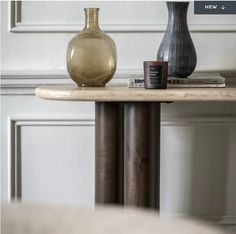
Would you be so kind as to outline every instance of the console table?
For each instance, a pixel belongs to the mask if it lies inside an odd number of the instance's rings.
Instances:
[[[95,102],[95,129],[96,179],[96,203],[103,204],[121,204],[130,206],[151,207],[149,208],[159,209],[160,203],[160,134],[160,108],[162,102],[189,101],[236,101],[236,85],[232,85],[225,88],[178,88],[147,90],[140,88],[129,88],[122,86],[109,86],[102,88],[81,88],[74,85],[50,85],[46,86],[42,86],[36,89],[36,95],[40,98],[53,100],[82,101],[91,101]]]

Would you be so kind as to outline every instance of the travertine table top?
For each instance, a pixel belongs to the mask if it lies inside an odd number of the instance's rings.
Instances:
[[[87,101],[120,102],[152,102],[187,101],[236,101],[236,85],[232,85],[225,88],[178,88],[158,89],[130,88],[125,87],[127,86],[115,85],[110,85],[105,87],[97,88],[84,88],[78,87],[75,85],[48,85],[42,86],[36,89],[36,96],[43,99],[56,100],[79,101]]]

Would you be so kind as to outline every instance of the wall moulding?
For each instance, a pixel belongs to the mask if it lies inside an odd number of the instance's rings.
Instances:
[[[8,116],[8,129],[9,139],[8,143],[9,157],[8,164],[9,172],[9,201],[22,201],[22,185],[21,170],[22,166],[21,143],[21,134],[22,128],[26,126],[35,127],[48,127],[52,126],[67,127],[69,126],[94,127],[95,122],[93,116],[88,115],[84,116],[78,115],[67,115],[58,117],[53,115],[48,116],[42,115],[36,116],[20,115],[15,116]],[[163,126],[196,126],[194,125],[210,126],[214,125],[219,126],[236,126],[236,117],[227,115],[223,116],[218,116],[214,116],[216,117],[208,116],[185,118],[172,118],[164,119],[161,124]],[[223,225],[236,225],[236,218],[235,214],[207,214],[192,216],[190,217],[207,220]],[[172,214],[172,216],[181,217],[185,217],[190,215],[188,214]]]
[[[22,10],[23,9],[22,5],[24,1],[20,1],[9,1],[9,31],[17,33],[25,33],[42,32],[54,33],[69,32],[73,33],[82,30],[84,23],[82,20],[78,20],[68,23],[58,21],[48,22],[38,20],[32,22],[23,20],[24,18]],[[118,19],[111,23],[107,20],[101,22],[101,26],[104,31],[109,32],[118,32],[123,33],[128,32],[132,33],[139,32],[164,32],[166,29],[166,23],[162,15],[162,19],[154,18],[153,19],[140,21],[135,19],[125,20]],[[227,21],[221,23],[219,19],[216,22],[210,21],[206,23],[202,20],[195,18],[194,22],[189,24],[189,28],[191,32],[236,32],[236,24]],[[125,4],[133,4],[128,2]],[[191,11],[193,11],[192,6],[191,7]],[[142,2],[145,4],[145,1]]]
[[[72,116],[68,117],[68,116],[58,118],[57,116],[43,116],[38,117],[32,116],[10,116],[8,119],[8,128],[9,140],[8,144],[9,158],[8,163],[9,161],[8,169],[9,167],[9,201],[21,201],[22,197],[22,181],[21,170],[22,166],[21,163],[22,159],[21,152],[21,131],[22,127],[27,126],[33,126],[31,127],[39,126],[43,127],[48,126],[57,126],[61,127],[76,126],[94,126],[94,118],[90,116]]]
[[[35,89],[41,85],[56,84],[73,84],[73,81],[69,77],[69,76],[65,70],[36,71],[21,71],[14,70],[10,71],[2,71],[0,88],[1,90],[1,95],[35,95]],[[127,69],[123,70],[117,71],[114,77],[111,81],[111,83],[122,84],[126,84],[130,78],[138,78],[143,77],[142,70],[134,69]],[[223,71],[217,70],[219,71],[196,71],[196,73],[203,73],[207,72],[212,73],[219,73],[226,78],[229,83],[236,83],[236,70],[229,70]]]

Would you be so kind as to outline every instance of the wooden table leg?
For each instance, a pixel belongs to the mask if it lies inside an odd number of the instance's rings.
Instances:
[[[159,209],[159,202],[160,160],[160,103],[137,103],[126,103],[124,109],[124,135],[125,139],[124,148],[124,204],[129,206],[148,207]]]
[[[101,204],[123,204],[131,206],[149,207],[159,209],[160,163],[160,103],[127,103],[121,104],[105,102],[97,102],[96,105],[96,203]]]
[[[123,170],[123,164],[121,168],[120,166],[123,161],[119,157],[122,152],[120,152],[120,125],[122,125],[122,120],[120,117],[120,105],[116,103],[102,102],[96,102],[95,105],[95,152],[96,156],[95,163],[96,184],[95,195],[95,200],[97,204],[119,204],[123,200],[120,196],[120,187],[123,187],[123,181],[120,181],[120,170],[124,171]]]

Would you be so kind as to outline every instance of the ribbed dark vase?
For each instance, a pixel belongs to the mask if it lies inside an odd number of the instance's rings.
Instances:
[[[168,75],[176,77],[185,78],[189,76],[194,70],[196,66],[197,58],[195,48],[193,43],[188,29],[187,20],[187,14],[189,2],[167,2],[168,12],[168,23],[166,31],[163,39],[159,48],[157,56],[157,60],[164,61],[168,61]]]

